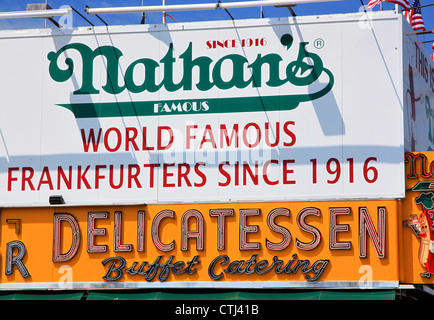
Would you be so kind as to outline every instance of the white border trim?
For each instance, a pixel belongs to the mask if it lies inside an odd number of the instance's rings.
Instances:
[[[141,282],[85,282],[65,283],[53,282],[17,283],[6,283],[0,284],[0,290],[38,290],[42,289],[63,290],[94,289],[184,289],[188,288],[193,289],[271,289],[321,289],[325,288],[330,289],[399,289],[399,281],[374,281],[362,284],[357,281],[319,281],[313,282],[291,281],[244,281],[240,282],[200,281],[172,282]]]

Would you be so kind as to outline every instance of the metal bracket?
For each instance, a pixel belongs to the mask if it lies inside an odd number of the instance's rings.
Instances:
[[[52,10],[51,6],[50,6],[46,3],[34,3],[30,4],[27,4],[27,11],[44,10]],[[56,21],[51,17],[47,17],[46,19],[50,21],[52,23],[58,28],[60,28],[60,26],[57,21]]]
[[[15,224],[15,232],[17,235],[20,234],[21,224],[21,220],[19,219],[6,219],[6,223],[11,224]]]

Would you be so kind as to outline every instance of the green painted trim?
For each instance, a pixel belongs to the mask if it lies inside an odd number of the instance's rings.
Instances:
[[[49,292],[51,293],[43,292],[27,293],[0,293],[0,300],[80,300],[83,296],[84,292],[77,292],[57,293]]]
[[[356,291],[340,290],[319,290],[317,291],[274,292],[246,292],[196,293],[188,293],[184,292],[180,293],[150,292],[135,293],[121,292],[103,292],[95,291],[89,293],[87,300],[257,300],[346,300],[395,300],[395,290],[360,290]]]

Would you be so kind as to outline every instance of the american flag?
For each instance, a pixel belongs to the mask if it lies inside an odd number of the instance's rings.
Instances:
[[[381,2],[381,0],[369,0],[368,7],[369,8],[371,8],[375,6]]]
[[[414,31],[424,31],[426,30],[424,24],[421,12],[420,4],[420,0],[414,0],[411,4],[410,6],[410,10],[404,12],[405,17],[412,27]]]
[[[381,2],[388,2],[397,4],[403,7],[403,8],[408,9],[410,8],[409,4],[407,0],[369,0],[368,7],[369,8],[373,8],[373,7]]]

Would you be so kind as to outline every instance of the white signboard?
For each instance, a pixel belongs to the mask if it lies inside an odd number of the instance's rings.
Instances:
[[[334,199],[397,198],[404,196],[403,154],[403,127],[401,41],[401,21],[398,15],[384,12],[374,16],[367,27],[362,14],[331,16],[176,24],[155,26],[144,25],[60,30],[5,31],[0,34],[0,86],[1,90],[0,119],[0,205],[45,205],[51,195],[61,195],[67,204],[83,204],[256,201],[286,201]]]
[[[404,23],[404,44],[403,48],[404,86],[405,124],[405,151],[409,152],[420,151],[430,151],[434,150],[434,63],[424,46],[413,32],[409,24]]]

